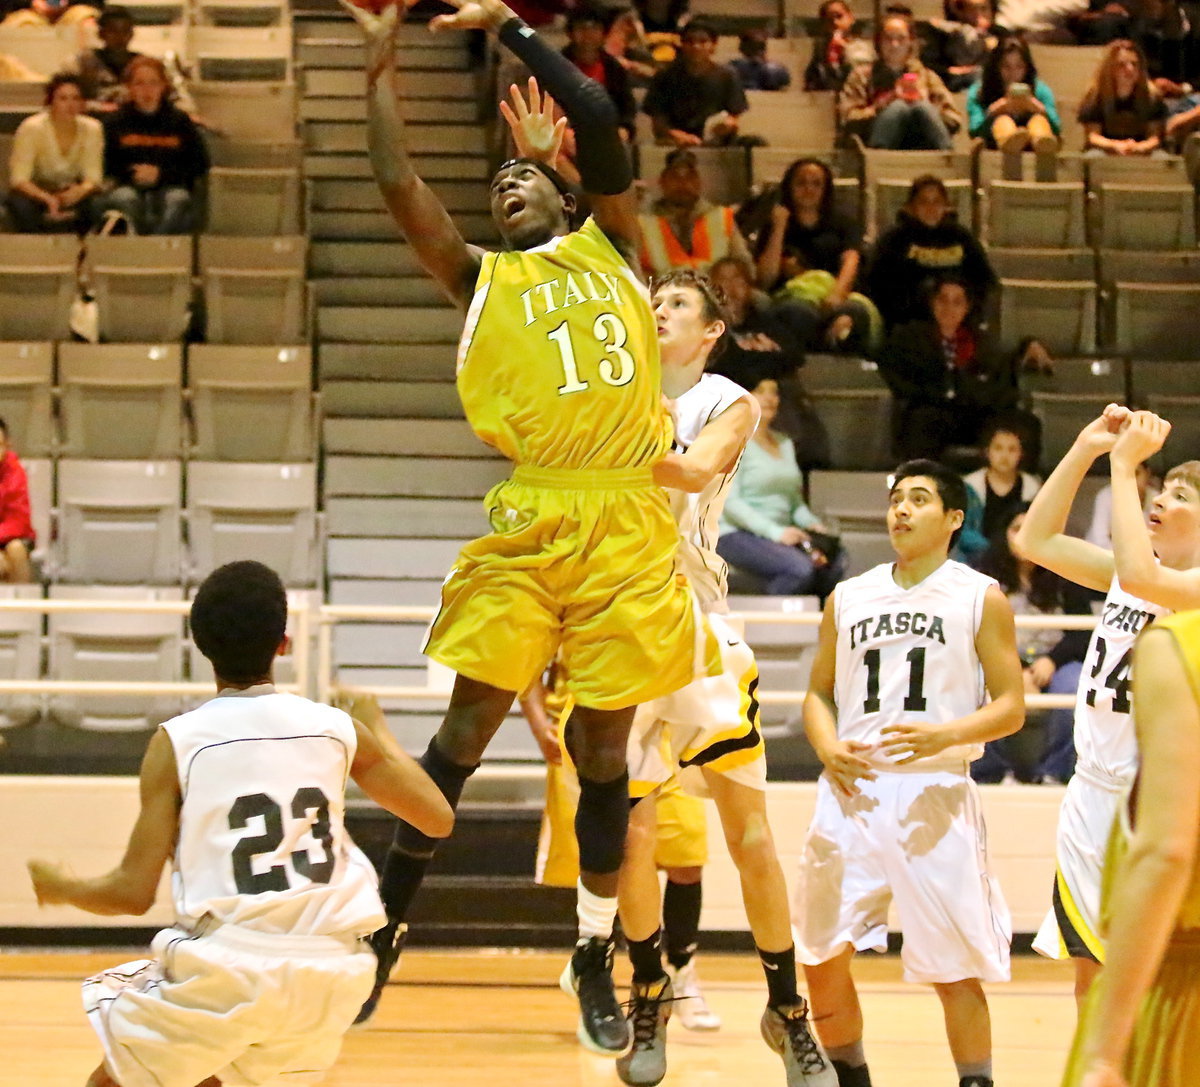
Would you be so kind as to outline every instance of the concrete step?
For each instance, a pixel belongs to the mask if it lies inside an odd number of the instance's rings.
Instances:
[[[403,107],[404,120],[413,123],[474,123],[480,121],[480,108],[473,99],[454,99],[426,98],[406,100]],[[355,121],[364,123],[367,118],[367,107],[364,99],[343,97],[316,97],[304,96],[299,105],[298,114],[300,121],[323,122]]]
[[[355,241],[375,239],[388,240],[398,238],[399,229],[387,211],[349,211],[345,210],[327,211],[318,209],[310,213],[308,222],[310,236],[319,239],[343,239]],[[465,241],[486,246],[498,243],[499,234],[490,213],[457,213],[452,216]]]
[[[349,454],[470,458],[476,457],[494,459],[496,452],[476,437],[464,419],[331,418],[326,418],[323,425],[323,444],[328,454]]]
[[[470,71],[450,70],[432,70],[410,71],[405,70],[398,73],[398,85],[400,93],[406,103],[429,98],[446,102],[463,100],[477,102],[479,97],[476,74]],[[310,97],[365,99],[367,78],[361,69],[347,68],[311,68],[302,70],[300,79],[302,96]]]
[[[402,242],[355,242],[318,240],[311,243],[309,264],[311,276],[408,276],[424,274],[411,247]]]
[[[345,342],[322,342],[319,347],[318,370],[322,381],[339,378],[369,380],[453,381],[455,377],[456,343],[405,344],[367,343],[356,337]]]
[[[321,397],[322,409],[326,418],[343,417],[461,418],[463,414],[456,386],[452,381],[430,382],[419,381],[341,380],[328,380],[322,383]]]
[[[336,38],[310,38],[296,43],[295,54],[297,64],[310,68],[364,69],[364,57],[361,40],[344,40]],[[398,60],[398,67],[410,72],[417,70],[468,70],[472,65],[470,54],[460,45],[438,45],[431,37],[430,41],[402,47]]]
[[[327,278],[310,278],[309,283],[313,287],[317,304],[336,306],[435,306],[444,304],[445,296],[434,280],[423,274],[412,276],[346,276]]]
[[[318,178],[310,181],[311,207],[320,210],[340,210],[367,211],[386,210],[378,185],[373,179],[348,179]],[[443,206],[452,213],[462,212],[491,215],[488,187],[477,180],[432,180],[427,183]]]
[[[326,503],[326,524],[329,537],[370,536],[380,538],[396,536],[444,537],[461,540],[466,535],[482,535],[489,530],[481,504],[470,499],[351,498],[334,497]]]
[[[325,494],[370,497],[407,497],[482,498],[492,486],[509,476],[511,465],[504,459],[355,456],[329,454],[325,460]],[[396,570],[375,574],[363,571],[356,576],[391,577],[400,576]]]
[[[414,171],[427,182],[438,179],[471,179],[488,185],[492,175],[487,156],[483,154],[456,155],[431,153],[411,155]],[[373,175],[364,144],[349,151],[331,152],[309,152],[304,155],[303,165],[305,178],[328,178],[341,180],[358,178],[371,179]]]
[[[484,155],[489,150],[482,125],[445,123],[414,123],[405,126],[407,149],[414,154]],[[366,152],[366,121],[321,122],[312,120],[302,125],[302,137],[308,151],[327,152]]]
[[[320,340],[385,343],[390,344],[425,343],[457,343],[462,327],[462,315],[454,308],[403,307],[320,306],[317,310],[317,335]]]

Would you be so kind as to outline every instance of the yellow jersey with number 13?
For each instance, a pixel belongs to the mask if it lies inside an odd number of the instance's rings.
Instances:
[[[459,347],[456,382],[467,418],[476,434],[517,464],[556,469],[620,469],[651,466],[668,451],[672,438],[670,418],[661,405],[661,376],[656,324],[646,289],[591,216],[581,229],[529,250],[485,253]]]

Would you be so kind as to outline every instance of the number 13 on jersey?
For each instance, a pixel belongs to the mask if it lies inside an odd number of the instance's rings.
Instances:
[[[635,359],[625,347],[628,335],[625,325],[616,314],[605,312],[596,317],[591,333],[609,357],[599,361],[598,372],[599,379],[610,386],[621,387],[632,381],[635,373]],[[546,335],[558,348],[564,375],[564,383],[557,388],[560,396],[585,391],[589,388],[588,380],[581,378],[569,323],[565,321]]]

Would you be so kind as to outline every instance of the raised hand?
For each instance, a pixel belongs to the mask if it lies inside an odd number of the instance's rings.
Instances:
[[[508,19],[515,18],[515,13],[501,0],[445,0],[448,4],[456,9],[453,13],[438,15],[429,22],[431,31],[476,29],[497,31]]]
[[[377,14],[346,0],[338,0],[343,9],[351,15],[363,33],[366,53],[366,70],[369,85],[373,85],[386,69],[395,64],[396,41],[401,20],[401,14],[407,5],[397,3],[389,4]]]
[[[1095,458],[1112,450],[1122,429],[1127,426],[1133,413],[1126,406],[1110,403],[1105,408],[1101,415],[1083,428],[1076,440],[1086,448]]]
[[[513,106],[502,100],[498,108],[512,133],[518,157],[534,159],[555,168],[562,145],[567,122],[565,117],[555,119],[556,103],[548,94],[542,94],[535,78],[531,76],[528,81],[528,105],[516,84],[510,86],[509,91]]]
[[[1135,467],[1159,451],[1164,444],[1171,430],[1171,424],[1153,412],[1137,411],[1132,414],[1127,425],[1118,436],[1110,455],[1113,461],[1122,463],[1129,467]]]

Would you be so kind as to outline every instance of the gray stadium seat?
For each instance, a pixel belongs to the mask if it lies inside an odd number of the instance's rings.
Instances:
[[[42,614],[34,611],[14,611],[0,608],[0,680],[26,680],[40,678]],[[0,731],[30,723],[42,714],[43,698],[36,695],[0,695]],[[41,585],[6,585],[0,585],[0,600],[13,599],[36,599],[42,597]]]
[[[833,356],[809,356],[799,378],[828,433],[833,469],[868,470],[891,467],[891,440],[892,395],[879,374],[877,365],[867,360]]]
[[[69,320],[71,305],[77,290],[77,262],[80,242],[72,235],[46,235],[0,234],[0,341],[31,341],[64,340],[70,338]]]
[[[182,351],[178,344],[146,345],[63,343],[59,349],[59,380],[63,438],[60,452],[63,456],[78,458],[151,460],[178,457],[182,451]]]
[[[189,394],[195,431],[190,455],[199,460],[272,461],[311,461],[316,455],[314,396],[311,391],[311,351],[305,347],[278,347],[195,345],[189,352]]]
[[[8,425],[10,442],[22,456],[38,457],[49,455],[54,443],[51,390],[53,383],[54,349],[51,343],[0,342],[0,416]]]
[[[1041,180],[1038,173],[1038,157],[1031,154],[1007,155],[997,150],[980,149],[976,161],[977,180],[982,194],[996,180],[1033,182]],[[1083,184],[1085,180],[1085,157],[1079,152],[1060,152],[1055,158],[1053,164],[1055,182],[1072,182]]]
[[[1187,250],[1196,248],[1195,189],[1190,185],[1174,187],[1146,185],[1127,185],[1107,184],[1099,191],[1099,246],[1109,249],[1152,250]]]
[[[300,232],[300,179],[298,170],[283,168],[239,168],[213,167],[208,174],[209,210],[206,230],[212,234],[242,236],[293,235]]]
[[[1194,360],[1165,362],[1141,359],[1136,359],[1130,362],[1131,404],[1160,414],[1173,425],[1162,452],[1155,458],[1155,466],[1161,470],[1185,460],[1200,459],[1200,383],[1197,379],[1200,363]]]
[[[297,91],[294,83],[204,82],[195,80],[189,88],[201,114],[228,139],[242,141],[274,141],[293,137],[297,112]]]
[[[95,236],[88,239],[86,264],[98,310],[100,339],[109,342],[136,343],[164,343],[181,340],[187,326],[192,294],[192,241],[190,236]]]
[[[833,147],[837,132],[837,124],[834,92],[810,92],[792,87],[782,91],[747,91],[746,96],[749,108],[739,121],[739,133],[764,138],[769,145],[785,146],[796,141],[797,134],[802,134],[805,142],[815,147]]]
[[[1133,357],[1152,359],[1190,359],[1196,356],[1194,328],[1196,315],[1200,306],[1200,283],[1181,284],[1165,283],[1119,283],[1115,287],[1115,320],[1113,344],[1117,352]]]
[[[1034,337],[1041,341],[1053,355],[1074,356],[1086,355],[1096,350],[1097,292],[1095,283],[1027,280],[1023,279],[1002,279],[1000,289],[1000,340],[1002,350],[1014,350],[1026,337]]]
[[[202,81],[242,81],[289,82],[291,77],[292,37],[290,20],[283,25],[275,27],[215,27],[195,25],[190,28],[188,45],[191,59]]]
[[[859,471],[813,471],[808,476],[808,505],[819,517],[836,519],[842,527],[843,543],[848,530],[875,532],[884,528],[888,503],[887,473]]]
[[[49,615],[49,678],[61,680],[124,682],[183,682],[182,653],[183,616],[179,614],[66,612]],[[59,723],[88,730],[118,732],[148,729],[179,713],[183,706],[179,696],[129,696],[54,695],[50,699],[50,713]],[[178,600],[183,597],[180,588],[108,587],[62,584],[51,587],[51,599],[106,600]]]
[[[48,457],[23,458],[21,462],[26,473],[30,505],[31,522],[36,536],[36,542],[32,557],[36,570],[44,570],[54,564],[50,558],[52,543],[52,513],[54,505],[54,476],[53,463]]]
[[[207,340],[212,343],[300,344],[308,339],[305,296],[306,243],[304,237],[294,236],[252,238],[205,235],[200,239],[199,262],[203,285],[207,323]]]
[[[1095,251],[1086,248],[1071,249],[1006,248],[988,247],[988,257],[996,276],[1005,279],[1096,282],[1097,266]]]
[[[187,468],[187,504],[192,580],[200,580],[218,566],[237,559],[252,558],[271,566],[289,587],[306,587],[315,583],[318,574],[316,560],[320,550],[316,510],[316,469],[312,464],[254,464],[192,461]]]
[[[56,545],[58,565],[54,580],[62,582],[125,584],[176,584],[181,576],[180,494],[181,472],[179,461],[104,461],[63,459],[58,464],[59,533]]]
[[[1200,251],[1152,251],[1130,250],[1102,250],[1099,255],[1100,271],[1100,280],[1105,290],[1112,292],[1117,282],[1138,283],[1167,283],[1186,284],[1200,282]]]
[[[1054,466],[1065,454],[1079,430],[1098,415],[1109,402],[1125,402],[1128,397],[1128,383],[1125,363],[1122,359],[1099,358],[1056,358],[1054,372],[1050,375],[1026,375],[1023,380],[1031,408],[1043,423],[1043,439],[1042,460],[1044,465]]]
[[[1085,193],[1082,185],[1069,182],[1051,183],[995,181],[984,190],[985,213],[985,242],[991,246],[1076,249],[1085,246]]]

